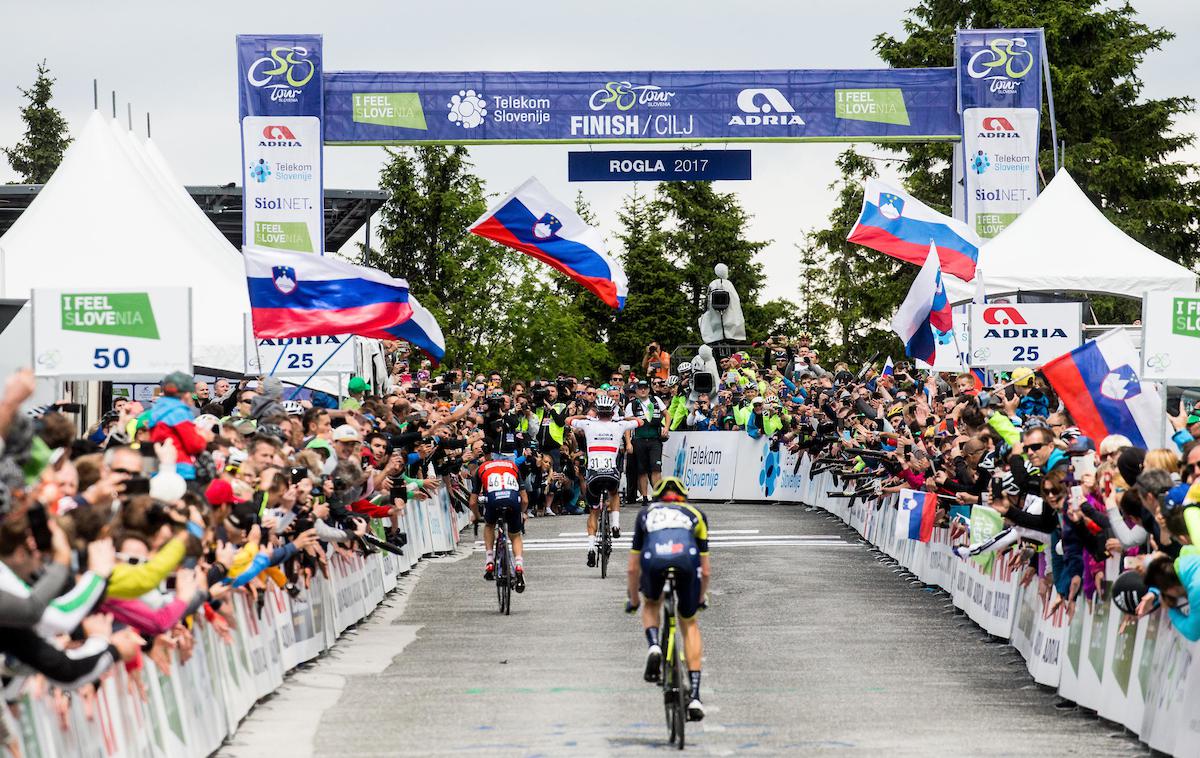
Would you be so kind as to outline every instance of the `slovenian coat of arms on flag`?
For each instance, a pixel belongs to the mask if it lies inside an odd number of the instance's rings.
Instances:
[[[296,288],[296,274],[294,268],[287,266],[272,266],[272,280],[277,290],[285,295],[291,294]]]

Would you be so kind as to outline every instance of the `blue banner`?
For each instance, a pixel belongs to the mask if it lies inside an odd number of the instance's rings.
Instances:
[[[588,181],[690,181],[751,180],[751,150],[656,150],[652,151],[631,151],[569,152],[568,157],[568,180],[573,182]]]
[[[975,107],[1041,108],[1041,66],[1043,41],[1041,29],[1002,29],[998,30],[958,30],[956,37],[956,50],[960,104],[960,111]]]
[[[321,117],[323,110],[322,36],[316,35],[237,35],[239,82],[239,117],[253,116],[300,115]]]
[[[322,37],[314,35],[255,36],[239,35],[237,40],[243,168],[243,246],[324,253],[323,170],[323,138],[321,117],[323,109]]]
[[[324,126],[326,143],[423,143],[594,142],[904,141],[957,140],[962,136],[955,95],[955,68],[847,70],[567,72],[331,72],[325,76]]]

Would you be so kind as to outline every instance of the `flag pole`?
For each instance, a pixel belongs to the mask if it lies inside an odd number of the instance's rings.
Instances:
[[[353,341],[348,339],[341,342],[314,370],[290,395],[289,400],[294,400],[302,388],[318,374],[321,370],[347,343]],[[339,392],[340,390],[340,377],[339,379]]]

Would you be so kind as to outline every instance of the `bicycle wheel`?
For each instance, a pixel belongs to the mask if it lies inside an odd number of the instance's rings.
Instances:
[[[676,651],[673,662],[675,669],[675,677],[677,684],[677,694],[675,715],[678,746],[680,750],[684,749],[685,739],[685,725],[687,721],[687,709],[690,691],[690,679],[688,675],[682,632],[676,615],[674,627],[675,641],[674,647]]]
[[[611,553],[611,532],[610,515],[607,510],[607,506],[602,504],[601,514],[599,520],[599,530],[601,536],[599,546],[599,554],[601,574],[602,579],[606,577],[609,557]]]
[[[669,742],[674,744],[676,736],[676,724],[675,713],[677,689],[673,681],[675,668],[670,658],[673,653],[672,639],[672,617],[664,611],[664,618],[660,626],[660,642],[666,648],[662,657],[660,667],[660,680],[662,688],[665,718],[669,733]]]
[[[516,579],[515,570],[515,560],[511,548],[511,544],[506,540],[505,546],[506,556],[505,560],[506,566],[505,598],[504,615],[510,615],[512,594]]]
[[[494,570],[494,580],[496,587],[499,610],[503,614],[505,605],[504,592],[506,581],[506,568],[505,563],[506,553],[505,546],[507,541],[502,529],[498,529],[495,545]]]

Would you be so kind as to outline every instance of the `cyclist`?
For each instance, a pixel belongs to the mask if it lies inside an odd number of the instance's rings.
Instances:
[[[675,567],[678,610],[690,682],[689,720],[698,721],[704,718],[704,709],[700,697],[702,642],[696,615],[699,609],[705,608],[710,572],[707,517],[703,512],[688,503],[686,486],[675,477],[666,477],[659,481],[654,491],[655,501],[640,510],[635,523],[628,569],[628,613],[636,612],[642,597],[642,621],[648,647],[644,677],[647,682],[658,682],[661,670],[662,652],[658,623],[667,570]]]
[[[513,588],[520,594],[526,588],[523,564],[523,525],[528,505],[528,493],[513,455],[493,453],[490,461],[481,464],[476,471],[469,504],[475,517],[479,519],[479,500],[481,496],[485,499],[483,518],[485,523],[484,538],[486,553],[484,580],[493,581],[495,569],[494,559],[495,525],[503,517],[506,523],[513,550],[516,580]]]
[[[644,423],[643,419],[612,420],[616,405],[609,396],[600,394],[594,402],[596,417],[572,416],[566,420],[572,428],[582,430],[585,436],[586,471],[584,481],[584,493],[586,502],[590,506],[587,525],[588,539],[587,565],[593,568],[596,564],[596,534],[599,517],[597,509],[606,505],[600,502],[601,493],[607,490],[609,494],[606,506],[612,514],[612,536],[618,539],[620,535],[619,514],[619,471],[618,455],[626,430],[634,429]]]

